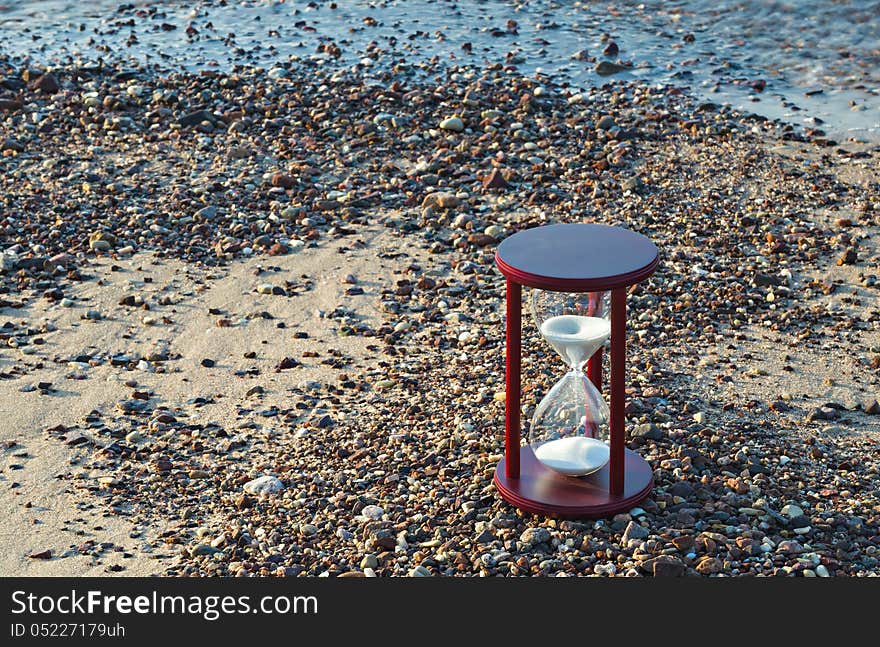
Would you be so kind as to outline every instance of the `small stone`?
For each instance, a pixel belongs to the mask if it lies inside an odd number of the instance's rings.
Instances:
[[[723,563],[720,559],[709,556],[704,556],[696,566],[696,571],[703,575],[709,575],[719,573],[723,568]]]
[[[685,565],[680,560],[673,557],[660,557],[653,560],[652,568],[654,577],[682,577],[685,573]]]
[[[669,488],[668,491],[671,495],[683,498],[690,497],[695,492],[693,487],[688,481],[678,481]]]
[[[188,113],[178,119],[178,123],[183,127],[189,127],[198,125],[204,122],[212,123],[214,120],[213,114],[209,111],[204,109]]]
[[[802,514],[790,518],[789,524],[793,529],[810,528],[810,522],[809,518]]]
[[[273,187],[278,187],[286,189],[289,189],[295,186],[296,180],[292,176],[279,172],[272,175],[270,182]]]
[[[681,552],[686,554],[692,550],[695,544],[695,539],[691,536],[681,536],[673,539],[672,544]]]
[[[800,554],[804,549],[799,542],[791,540],[783,540],[777,545],[776,550],[777,552],[789,555]]]
[[[231,159],[245,159],[251,155],[251,151],[248,147],[244,146],[234,146],[230,148],[228,154]]]
[[[750,490],[749,486],[746,482],[739,478],[728,478],[725,482],[728,487],[738,494],[747,494]]]
[[[792,519],[799,517],[804,515],[804,511],[798,506],[794,504],[787,504],[781,509],[780,513]]]
[[[632,431],[630,436],[635,437],[653,440],[660,440],[663,436],[663,431],[653,423],[645,423],[635,426]]]
[[[620,185],[622,191],[628,191],[637,192],[643,186],[640,178],[636,177],[631,177],[622,181]]]
[[[46,560],[51,559],[51,550],[47,549],[47,550],[31,552],[28,556],[28,558],[33,559],[37,559]]]
[[[363,569],[373,569],[377,568],[379,563],[377,558],[374,554],[369,554],[364,556],[360,563],[360,567]]]
[[[23,144],[19,141],[13,138],[9,137],[0,142],[0,150],[4,151],[8,151],[23,152],[25,148]]]
[[[846,249],[844,253],[839,257],[836,263],[838,266],[855,264],[858,259],[858,255],[856,249],[851,247],[851,248]]]
[[[455,116],[444,119],[440,122],[439,127],[444,130],[447,130],[455,132],[460,132],[464,130],[464,124],[461,118]]]
[[[490,174],[483,179],[482,185],[484,189],[502,189],[507,188],[509,185],[499,168],[494,168]]]
[[[223,551],[208,544],[198,544],[189,551],[192,556],[210,556]]]
[[[815,569],[816,574],[820,577],[825,578],[830,577],[830,573],[825,565],[819,564]]]
[[[93,240],[89,242],[89,247],[94,251],[99,251],[104,252],[108,251],[112,249],[112,245],[108,241],[104,240]]]
[[[188,473],[188,477],[192,479],[204,479],[209,477],[210,473],[206,471],[202,470],[190,470]]]
[[[381,520],[381,519],[385,513],[384,509],[379,506],[375,505],[367,505],[362,509],[361,514],[369,519],[374,520]]]
[[[531,546],[549,542],[551,537],[549,531],[544,528],[528,528],[520,535],[520,541]]]
[[[615,575],[617,570],[615,564],[610,562],[603,564],[596,564],[593,569],[595,574],[602,575],[610,577]]]
[[[643,540],[647,538],[650,533],[648,529],[631,520],[625,528],[622,538],[622,542],[625,546],[632,540]]]
[[[88,310],[85,315],[85,318],[89,320],[101,320],[102,316],[101,312],[97,310]]]
[[[609,115],[604,115],[606,116],[601,117],[596,124],[596,127],[601,130],[609,130],[615,127],[616,123],[613,117]]]
[[[318,529],[315,525],[311,524],[305,524],[300,527],[300,533],[304,536],[308,537],[316,535],[318,533]]]
[[[244,491],[248,493],[262,496],[276,494],[284,490],[286,486],[277,478],[270,475],[264,475],[245,483],[243,487]]]
[[[24,105],[23,102],[16,99],[0,99],[0,111],[14,111],[22,109]]]
[[[481,532],[476,538],[475,541],[478,543],[490,543],[496,539],[495,535],[491,531],[487,529]]]
[[[444,192],[436,192],[428,195],[422,200],[422,208],[431,207],[435,209],[449,209],[458,206],[461,202],[459,198],[453,194]]]
[[[409,577],[430,577],[431,573],[428,569],[421,565],[419,565],[412,569],[409,573]]]
[[[200,220],[208,220],[214,218],[218,212],[218,208],[214,205],[208,205],[198,210],[194,215],[195,219]]]
[[[608,61],[601,61],[595,66],[594,71],[601,76],[608,76],[632,70],[633,69],[629,66],[622,65]]]
[[[209,358],[206,358],[201,360],[200,364],[204,367],[209,368],[214,367],[216,363],[215,361]]]
[[[378,552],[396,550],[397,542],[394,532],[390,529],[380,528],[370,532],[369,537],[365,544],[366,550],[377,550]]]
[[[497,244],[497,239],[487,234],[483,233],[476,233],[468,236],[468,242],[469,242],[479,247],[485,247],[491,245]]]
[[[273,294],[273,288],[274,286],[268,283],[262,283],[257,286],[256,291],[261,294],[265,294],[269,295]]]
[[[59,92],[61,88],[57,79],[52,73],[47,73],[42,75],[33,81],[30,87],[34,90],[39,90],[45,94],[55,94]]]

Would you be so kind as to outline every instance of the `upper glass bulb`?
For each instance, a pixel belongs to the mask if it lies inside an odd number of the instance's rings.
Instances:
[[[575,293],[555,292],[533,289],[530,296],[530,305],[535,323],[541,335],[557,352],[570,368],[581,369],[600,346],[610,338],[610,292]]]

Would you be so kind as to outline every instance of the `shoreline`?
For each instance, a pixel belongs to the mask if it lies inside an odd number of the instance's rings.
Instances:
[[[799,132],[826,130],[830,139],[880,141],[880,102],[878,98],[878,41],[869,26],[870,15],[849,3],[826,5],[806,12],[797,6],[744,6],[733,3],[694,3],[687,11],[664,3],[624,3],[615,10],[589,4],[559,5],[536,0],[521,2],[494,0],[450,6],[430,0],[335,3],[316,1],[303,8],[292,3],[200,3],[198,7],[173,2],[147,7],[97,2],[88,12],[68,1],[41,2],[42,12],[24,2],[0,9],[0,16],[18,27],[6,30],[10,51],[0,51],[16,63],[90,67],[105,60],[134,69],[153,65],[152,73],[182,72],[192,74],[232,69],[242,63],[276,72],[289,65],[322,67],[325,73],[350,68],[366,78],[376,72],[419,73],[426,79],[461,65],[503,64],[524,76],[548,76],[581,92],[615,78],[676,87],[700,99],[791,123]],[[771,22],[777,29],[765,30],[754,28]],[[836,30],[823,30],[822,23],[838,25]]]
[[[878,420],[866,401],[878,397],[876,287],[867,279],[880,259],[871,241],[880,213],[875,150],[840,155],[842,148],[794,141],[784,127],[635,82],[608,84],[576,99],[564,88],[500,68],[460,71],[432,84],[384,76],[381,85],[339,75],[272,79],[252,70],[230,75],[123,78],[57,70],[58,93],[27,89],[25,105],[3,113],[16,126],[9,133],[22,147],[0,156],[3,195],[2,247],[4,254],[0,324],[11,323],[0,359],[4,403],[32,400],[34,409],[5,411],[2,481],[21,530],[3,538],[4,574],[84,573],[120,562],[128,573],[243,576],[258,575],[877,575],[880,502],[876,488]],[[495,244],[518,228],[584,220],[629,226],[653,238],[661,250],[661,267],[630,299],[628,443],[655,467],[655,491],[638,509],[603,522],[561,522],[521,515],[496,497],[490,478],[503,446],[503,282],[491,263]],[[134,526],[138,542],[113,541],[135,556],[86,566],[68,550],[66,534],[36,535],[42,543],[25,546],[26,500],[60,489],[47,478],[75,458],[73,502],[120,515],[110,533]],[[524,421],[562,369],[529,322],[524,335]],[[828,349],[857,356],[842,370],[827,361]],[[55,399],[78,398],[83,411],[61,411]],[[51,560],[26,558],[49,548]]]

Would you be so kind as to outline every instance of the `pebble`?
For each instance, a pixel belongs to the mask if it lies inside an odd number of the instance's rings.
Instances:
[[[460,117],[454,116],[453,117],[449,117],[441,121],[439,125],[440,129],[456,132],[462,132],[464,129],[464,125],[463,121]]]
[[[643,438],[653,440],[658,440],[664,437],[661,429],[652,423],[645,423],[636,426],[633,428],[631,433],[632,437]]]
[[[422,207],[424,208],[428,207],[442,210],[449,209],[459,206],[461,204],[461,200],[455,195],[447,192],[437,192],[426,195],[422,203]]]
[[[593,568],[594,573],[598,575],[603,575],[611,577],[615,575],[617,571],[615,564],[608,562],[610,563],[602,563],[596,564]]]
[[[525,544],[533,546],[539,544],[550,542],[551,535],[547,529],[538,527],[540,528],[527,528],[520,536],[520,541]]]
[[[597,122],[596,127],[601,130],[609,130],[615,127],[615,122],[613,117],[609,115],[603,115]]]
[[[315,525],[311,524],[303,524],[300,528],[300,532],[303,536],[310,537],[315,535],[318,533],[318,529]]]
[[[376,520],[381,520],[385,513],[384,509],[379,506],[375,505],[366,505],[362,510],[360,514],[369,519]]]
[[[630,521],[627,525],[622,536],[622,543],[626,545],[633,540],[641,540],[645,539],[650,535],[650,531],[646,528],[640,525],[634,521]]]
[[[792,519],[804,516],[804,511],[800,507],[794,504],[787,504],[781,509],[780,513]]]
[[[597,74],[601,76],[608,76],[632,70],[631,67],[603,60],[603,61],[598,62],[594,69]]]

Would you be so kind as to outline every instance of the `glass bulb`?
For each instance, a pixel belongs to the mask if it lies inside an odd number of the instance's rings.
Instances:
[[[532,418],[527,440],[537,459],[547,467],[563,475],[576,477],[588,475],[602,468],[609,461],[608,431],[609,409],[600,393],[582,371],[591,356],[610,338],[610,300],[608,292],[592,293],[564,293],[533,290],[530,299],[533,315],[540,334],[561,357],[569,369],[540,402]]]

